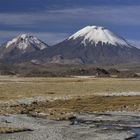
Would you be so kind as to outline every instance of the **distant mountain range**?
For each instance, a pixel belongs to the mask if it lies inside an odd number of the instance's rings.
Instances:
[[[87,26],[74,34],[67,39],[53,46],[48,46],[48,45],[37,38],[33,36],[27,34],[23,34],[16,37],[10,41],[7,42],[3,44],[0,48],[0,59],[5,62],[10,63],[16,63],[29,62],[37,64],[46,64],[50,63],[65,64],[114,64],[127,63],[140,62],[140,49],[137,48],[128,43],[126,40],[113,33],[107,29],[103,27],[97,26]]]

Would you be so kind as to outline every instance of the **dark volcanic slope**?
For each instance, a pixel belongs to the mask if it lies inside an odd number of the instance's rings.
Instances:
[[[139,49],[132,47],[134,48],[123,48],[120,46],[116,46],[118,47],[111,45],[99,45],[101,44],[96,45],[96,47],[92,45],[92,46],[90,45],[86,47],[85,47],[82,45],[77,44],[76,46],[76,48],[74,44],[69,42],[71,41],[66,41],[57,45],[53,48],[51,48],[50,52],[51,53],[47,55],[47,57],[58,56],[58,55],[62,57],[64,59],[72,59],[76,58],[81,60],[84,64],[112,64],[123,63],[134,62],[138,62],[140,59],[140,50],[137,50]]]

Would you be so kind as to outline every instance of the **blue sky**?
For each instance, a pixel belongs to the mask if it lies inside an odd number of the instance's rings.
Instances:
[[[140,46],[140,0],[0,0],[0,43],[2,43],[21,33],[28,33],[32,34],[36,36],[44,41],[49,44],[54,44],[58,42],[63,40],[78,30],[88,25],[97,25],[104,26],[114,32],[128,40],[134,44]]]

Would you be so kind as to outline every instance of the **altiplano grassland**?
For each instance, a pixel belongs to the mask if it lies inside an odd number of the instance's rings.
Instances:
[[[35,116],[42,115],[46,114],[48,118],[62,120],[67,119],[75,114],[82,112],[106,112],[119,111],[136,112],[140,112],[140,79],[136,78],[106,78],[85,77],[57,78],[35,78],[16,77],[14,76],[10,77],[6,76],[2,76],[0,79],[0,103],[5,102],[12,100],[14,101],[19,100],[24,98],[24,102],[16,104],[10,104],[10,106],[0,106],[0,115],[9,114],[15,114],[19,113],[24,114],[29,114]],[[27,98],[36,96],[42,96],[44,100],[38,100],[40,101],[34,100],[29,105],[27,102]],[[51,101],[46,99],[46,97],[56,98],[56,100]],[[66,100],[62,97],[68,97]],[[123,92],[123,96],[119,94]],[[135,93],[139,93],[136,97]],[[128,93],[132,94],[130,97]],[[107,93],[107,95],[104,94]],[[113,92],[113,97],[112,95]]]
[[[0,79],[0,100],[5,100],[22,98],[26,97],[41,96],[65,96],[69,95],[76,96],[85,95],[83,96],[90,95],[96,95],[99,93],[116,93],[126,92],[124,93],[131,92],[140,92],[140,79],[134,79],[108,78],[94,78],[90,77],[84,78],[78,77],[80,78],[29,78],[15,77],[1,76]]]

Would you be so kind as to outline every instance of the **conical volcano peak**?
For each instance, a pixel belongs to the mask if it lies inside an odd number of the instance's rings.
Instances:
[[[28,33],[24,34],[21,34],[14,38],[20,41],[24,41],[22,42],[26,41],[25,42],[29,41],[29,42],[37,40],[40,40],[38,38]]]
[[[88,28],[92,30],[94,29],[99,30],[104,30],[106,28],[102,26],[93,26],[95,25],[91,26],[90,25],[84,28]]]
[[[104,27],[100,26],[86,26],[86,27],[77,32],[68,38],[68,40],[72,40],[70,39],[74,40],[79,39],[84,46],[87,46],[87,44],[95,44],[95,45],[99,43],[99,42],[107,44],[116,45],[114,46],[119,45],[124,46],[131,47],[125,40],[112,32]]]
[[[74,38],[74,39],[80,37],[85,36],[90,33],[93,32],[91,33],[95,32],[93,33],[102,32],[106,29],[104,27],[100,26],[86,26],[86,27],[80,30],[73,35],[69,37],[69,39]]]
[[[36,37],[33,36],[29,34],[21,34],[19,35],[6,43],[6,48],[8,48],[13,47],[11,48],[15,47],[21,50],[24,50],[30,47],[31,49],[31,47],[37,49],[41,50],[47,48],[47,45],[40,40]]]
[[[24,41],[24,39],[34,37],[32,35],[25,33],[27,34],[23,33],[25,34],[21,34],[16,37],[18,38],[22,38]]]

